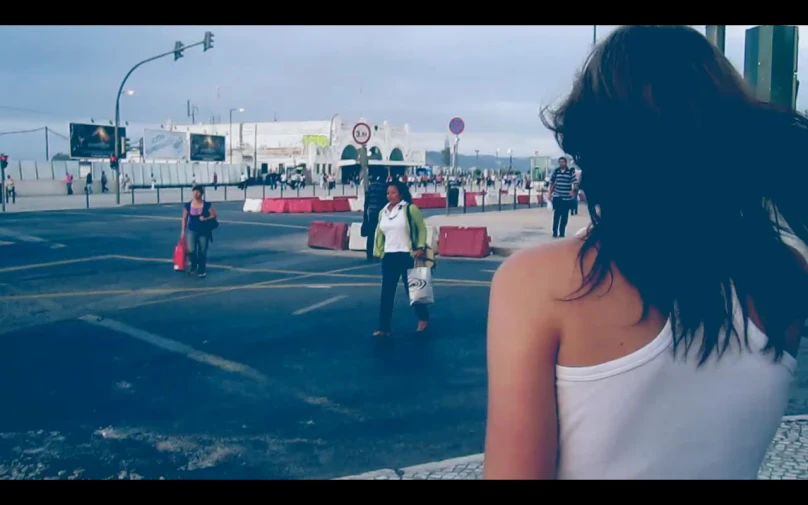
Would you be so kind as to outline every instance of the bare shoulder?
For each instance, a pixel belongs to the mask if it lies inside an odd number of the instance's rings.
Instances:
[[[578,237],[570,237],[522,250],[506,259],[495,273],[492,285],[492,291],[498,286],[504,289],[521,293],[530,293],[532,299],[543,295],[549,298],[568,295],[567,290],[581,280],[578,256],[584,241]]]

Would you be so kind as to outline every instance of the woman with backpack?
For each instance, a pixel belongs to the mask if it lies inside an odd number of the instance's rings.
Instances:
[[[190,264],[189,275],[198,274],[199,279],[206,277],[206,265],[208,246],[213,240],[212,232],[218,226],[216,209],[208,202],[204,201],[204,186],[197,185],[192,188],[193,197],[191,201],[184,204],[182,219],[181,238],[186,240],[187,247]]]
[[[392,313],[397,283],[400,277],[409,298],[408,278],[407,271],[417,264],[429,262],[434,266],[434,256],[431,249],[427,247],[427,231],[425,221],[419,208],[412,203],[412,198],[405,184],[396,181],[387,183],[387,196],[388,204],[380,211],[375,236],[374,256],[382,259],[382,287],[378,330],[372,334],[377,337],[390,336]],[[429,321],[429,312],[425,304],[417,303],[412,305],[418,319],[417,333],[425,332]]]

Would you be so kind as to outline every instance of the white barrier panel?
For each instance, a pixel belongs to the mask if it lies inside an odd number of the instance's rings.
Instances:
[[[437,255],[438,247],[439,228],[436,226],[427,225],[427,239],[426,243],[428,247],[430,247]]]
[[[349,240],[348,249],[354,251],[366,251],[366,237],[361,237],[361,223],[355,222],[350,225],[349,231]]]
[[[356,198],[349,199],[350,210],[353,212],[364,212],[364,199]]]
[[[484,195],[475,195],[475,200],[476,206],[483,206]]]
[[[243,208],[243,212],[247,212],[260,213],[262,212],[262,199],[252,198],[248,198],[244,200]]]

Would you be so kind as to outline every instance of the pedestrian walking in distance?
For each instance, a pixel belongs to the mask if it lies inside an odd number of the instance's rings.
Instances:
[[[553,237],[565,237],[566,229],[570,212],[573,206],[577,204],[578,185],[575,170],[568,166],[566,157],[558,158],[559,166],[552,172],[549,191],[551,195],[553,207],[553,223],[552,233]]]
[[[412,199],[406,185],[398,181],[386,183],[388,203],[379,214],[375,237],[374,255],[382,259],[382,283],[378,329],[373,336],[390,336],[392,314],[396,289],[400,278],[409,299],[407,270],[413,268],[416,261],[435,260],[429,257],[426,241],[426,225],[420,209],[412,203]],[[416,303],[413,307],[418,320],[417,332],[424,332],[428,325],[430,315],[426,305]]]
[[[803,327],[808,315],[808,262],[804,253],[808,239],[808,210],[804,195],[808,174],[802,162],[782,166],[777,177],[759,177],[759,167],[771,163],[772,152],[790,160],[805,160],[808,153],[808,118],[790,108],[759,101],[723,53],[699,32],[687,26],[621,26],[595,47],[568,96],[557,109],[544,109],[541,119],[582,171],[581,190],[598,210],[580,236],[549,242],[508,257],[492,280],[488,321],[488,409],[484,473],[486,479],[648,479],[719,480],[755,479],[786,409]],[[709,169],[699,171],[697,182],[681,178],[681,168],[694,162]],[[643,163],[627,162],[627,154]]]
[[[387,197],[387,189],[380,175],[375,175],[366,192],[364,208],[363,221],[361,228],[361,235],[366,238],[366,257],[368,261],[375,260],[374,252],[376,231],[379,221],[379,216],[384,206],[388,204]]]
[[[204,201],[204,186],[198,185],[192,188],[192,201],[184,203],[182,217],[181,238],[186,240],[190,263],[189,275],[196,275],[200,278],[206,277],[206,268],[208,248],[213,239],[213,231],[217,218],[216,210],[211,203]]]

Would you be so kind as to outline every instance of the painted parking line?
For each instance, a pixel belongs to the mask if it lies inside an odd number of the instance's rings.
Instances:
[[[197,350],[185,344],[136,328],[115,320],[103,318],[95,315],[86,315],[79,318],[83,322],[108,329],[152,345],[166,351],[182,355],[189,359],[218,368],[224,371],[238,374],[255,381],[262,383],[267,383],[267,377],[249,366]]]
[[[220,288],[214,288],[210,293],[218,293],[248,288],[253,289],[264,286],[276,285],[285,282],[294,281],[317,276],[323,273],[328,274],[335,274],[348,271],[366,268],[371,265],[361,265],[319,273],[308,272],[304,274],[266,281],[257,282],[241,286]],[[164,300],[152,300],[120,308],[117,310],[123,310],[141,307],[160,303],[164,303]],[[178,301],[205,295],[209,293],[195,293],[173,298],[171,301]],[[160,261],[164,261],[162,258]]]
[[[0,268],[0,273],[4,273],[18,271],[22,271],[32,269],[53,267],[94,261],[105,260],[115,258],[111,255],[101,255],[97,256],[79,258],[32,264],[21,265],[10,267]]]
[[[35,243],[44,243],[48,241],[39,237],[34,236],[20,233],[10,229],[0,227],[0,235],[4,235],[22,242]]]
[[[346,295],[339,295],[327,299],[304,308],[302,308],[292,313],[294,316],[305,314],[312,311],[334,303],[347,297]]]
[[[132,219],[160,221],[169,221],[180,222],[180,217],[152,215],[131,214],[119,213],[109,213],[97,214],[86,212],[73,212],[64,214],[87,216],[95,216],[99,215],[106,216],[126,217]],[[222,219],[218,219],[218,223],[227,224],[266,227],[273,227],[295,229],[308,230],[309,227],[304,225],[297,225],[274,223],[234,220]]]
[[[67,247],[64,244],[54,243],[40,237],[25,234],[17,232],[8,228],[0,227],[0,234],[14,239],[19,242],[38,244],[46,244],[50,243],[50,248],[54,249]],[[10,245],[13,243],[0,243],[0,245]]]
[[[134,327],[122,322],[89,314],[78,318],[83,322],[110,330],[122,335],[130,337],[163,350],[183,356],[189,359],[218,369],[227,372],[237,374],[269,388],[274,392],[279,392],[292,395],[307,404],[347,416],[359,420],[363,417],[360,413],[352,409],[344,407],[324,397],[312,396],[306,393],[291,389],[283,384],[268,377],[250,366],[215,355],[198,350],[186,344]]]
[[[219,269],[231,271],[247,273],[265,273],[300,276],[300,278],[305,278],[318,276],[340,278],[363,279],[379,279],[381,274],[367,274],[345,273],[345,272],[375,267],[378,268],[377,264],[367,264],[328,271],[317,272],[313,271],[280,269],[253,267],[240,267],[229,265],[209,263],[206,268]],[[143,257],[120,255],[109,255],[110,258],[134,261],[150,262],[168,264],[173,264],[173,260],[168,258]],[[486,281],[470,279],[460,279],[433,277],[433,281],[479,285],[490,285],[490,281]],[[268,282],[279,282],[277,281],[265,281]]]
[[[167,299],[153,300],[143,303],[120,307],[114,310],[124,310],[149,305],[170,303],[187,299],[193,297],[225,291],[246,290],[256,290],[311,289],[357,288],[380,287],[382,282],[350,282],[348,283],[307,284],[300,283],[276,284],[263,283],[259,284],[249,284],[230,286],[222,286],[158,288],[99,290],[69,291],[28,294],[12,294],[0,296],[0,300],[12,301],[19,300],[42,300],[58,298],[89,297],[97,296],[99,297],[134,294],[143,295],[166,295],[182,293],[191,293],[184,296],[175,297]],[[474,284],[470,285],[442,282],[432,282],[437,287],[465,288],[472,287],[486,287],[488,286]],[[284,281],[289,279],[278,279],[278,281]]]

